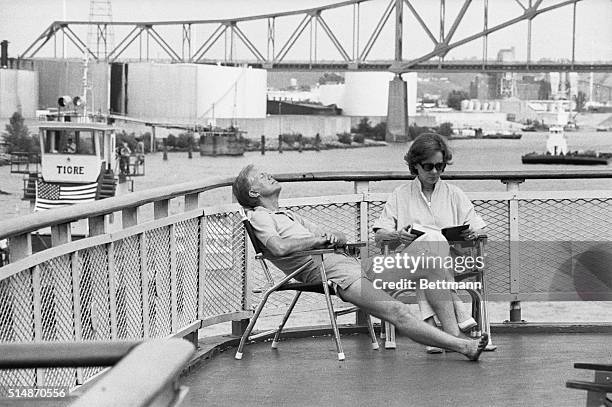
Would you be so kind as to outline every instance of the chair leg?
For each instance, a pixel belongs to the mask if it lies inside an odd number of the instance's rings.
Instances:
[[[396,349],[395,327],[394,325],[387,321],[385,321],[386,338],[385,343],[385,349]]]
[[[371,342],[372,349],[377,350],[379,349],[379,345],[376,336],[370,314],[366,314],[366,321],[369,333],[372,343]]]
[[[255,312],[241,338],[237,351],[235,355],[235,359],[242,360],[244,346],[253,329],[256,322],[269,296],[273,291],[268,291],[263,297],[261,301],[257,307]]]
[[[281,322],[276,332],[273,340],[271,346],[272,349],[276,349],[283,329],[293,310],[301,294],[301,291],[297,291]]]
[[[489,334],[489,338],[488,343],[485,349],[487,351],[493,351],[497,349],[497,346],[492,343],[492,339],[490,329],[490,323],[486,307],[486,301],[483,299],[480,304],[481,315],[482,319],[482,329]]]
[[[339,361],[343,361],[345,358],[341,343],[339,330],[337,324],[336,317],[334,311],[326,275],[325,268],[320,257],[316,256],[319,257],[315,261],[321,270],[322,282],[325,296],[331,324]]]

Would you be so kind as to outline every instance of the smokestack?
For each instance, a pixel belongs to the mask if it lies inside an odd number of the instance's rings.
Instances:
[[[6,40],[3,40],[0,44],[0,68],[4,69],[8,68],[8,43],[10,43]]]

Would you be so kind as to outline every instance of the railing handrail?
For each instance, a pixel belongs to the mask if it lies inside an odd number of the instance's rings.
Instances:
[[[56,342],[0,343],[0,369],[16,369],[62,367],[76,367],[111,366],[115,364],[133,349],[142,343],[142,341],[87,341],[83,342]]]
[[[0,223],[0,239],[26,234],[49,226],[68,223],[83,219],[106,215],[115,212],[181,196],[199,193],[231,185],[235,177],[217,177],[202,181],[195,181],[155,188],[111,198],[57,209],[29,214],[22,217],[11,219]],[[612,171],[589,170],[566,172],[557,170],[539,171],[469,171],[447,172],[442,177],[447,180],[481,180],[520,181],[528,179],[595,179],[612,178]],[[314,172],[277,174],[273,176],[281,182],[340,181],[354,182],[359,181],[380,181],[409,180],[415,177],[407,171],[340,171],[336,172]]]
[[[191,343],[181,339],[165,339],[145,342],[133,349],[106,374],[72,404],[71,407],[117,406],[121,407],[161,405],[160,400],[164,400],[165,405],[178,405],[181,392],[176,383],[177,378],[189,361],[193,354],[195,349]]]

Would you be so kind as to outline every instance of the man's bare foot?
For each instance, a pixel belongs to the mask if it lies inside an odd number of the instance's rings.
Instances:
[[[488,343],[488,333],[484,332],[478,340],[470,340],[469,349],[467,353],[464,353],[466,357],[472,361],[478,361],[479,357],[486,347]]]

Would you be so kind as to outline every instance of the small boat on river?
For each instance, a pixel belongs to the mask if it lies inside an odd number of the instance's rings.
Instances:
[[[567,142],[565,136],[563,127],[559,126],[552,126],[549,130],[549,135],[547,141],[547,151],[544,153],[538,153],[534,152],[523,155],[521,158],[523,164],[557,164],[580,165],[607,165],[609,161],[612,157],[612,153],[599,153],[592,151],[588,152],[568,151]]]

